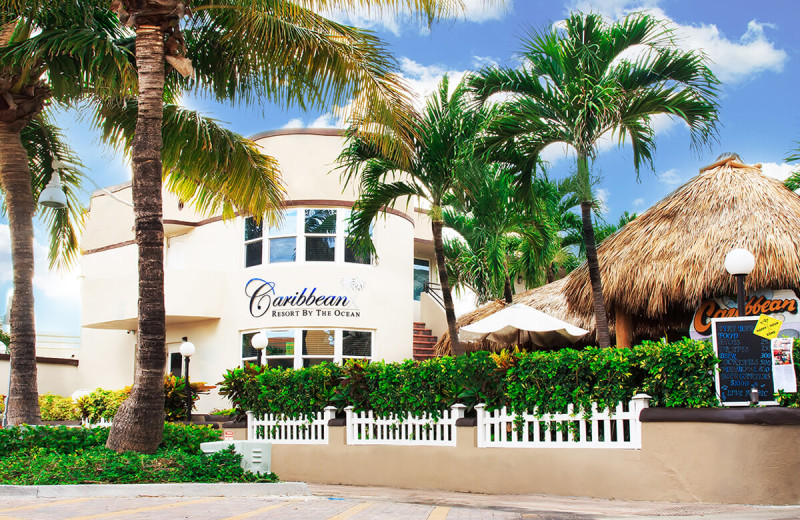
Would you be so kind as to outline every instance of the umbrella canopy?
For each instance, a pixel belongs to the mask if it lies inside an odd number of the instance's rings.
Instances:
[[[510,345],[515,344],[522,345],[530,343],[536,346],[552,346],[567,343],[573,343],[590,332],[523,304],[515,304],[469,325],[462,327],[459,331],[459,337],[465,341],[488,341]]]

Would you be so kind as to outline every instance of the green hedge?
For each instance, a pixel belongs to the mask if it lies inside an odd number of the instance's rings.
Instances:
[[[251,365],[227,371],[220,387],[239,411],[252,410],[258,414],[275,413],[290,416],[310,416],[330,404],[337,407],[354,406],[356,410],[370,409],[382,416],[394,413],[436,413],[456,403],[463,403],[470,409],[480,402],[491,408],[507,407],[518,412],[536,408],[542,413],[563,411],[569,403],[586,410],[593,401],[604,407],[628,400],[636,393],[643,392],[652,396],[651,406],[670,407],[706,407],[719,405],[714,390],[713,371],[718,361],[709,343],[685,339],[674,343],[647,342],[628,349],[610,348],[565,349],[551,352],[504,352],[500,354],[478,352],[462,356],[436,358],[421,362],[407,361],[400,363],[349,361],[342,366],[326,363],[299,370],[272,369]]]
[[[199,443],[219,440],[219,431],[203,426],[165,423],[163,441],[155,454],[147,455],[130,452],[119,454],[105,448],[109,428],[77,428],[37,426],[20,426],[0,430],[0,484],[28,485],[47,484],[116,483],[189,482],[271,482],[278,479],[274,474],[259,475],[243,471],[240,465],[241,456],[231,451],[223,451],[208,455],[202,455]]]

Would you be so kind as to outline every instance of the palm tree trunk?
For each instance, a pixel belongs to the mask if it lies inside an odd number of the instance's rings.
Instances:
[[[593,308],[596,322],[596,330],[597,340],[601,348],[606,348],[610,346],[610,338],[606,310],[603,298],[601,277],[591,216],[591,202],[583,201],[581,204],[581,212],[583,228],[582,230],[586,248],[586,255],[592,289]]]
[[[432,219],[432,230],[436,260],[439,274],[439,280],[441,287],[452,352],[454,356],[466,353],[458,337],[454,307],[449,281],[446,270],[443,244],[442,231],[443,223],[435,219]]]
[[[136,56],[139,79],[139,109],[132,151],[133,173],[133,198],[135,218],[135,236],[139,254],[138,347],[136,357],[137,363],[131,395],[123,404],[115,416],[107,447],[119,452],[126,451],[155,452],[162,438],[164,422],[164,374],[166,362],[163,247],[162,202],[162,168],[161,161],[164,72],[164,33],[157,27],[143,25],[137,28],[136,43]]]
[[[35,207],[32,191],[32,184],[27,155],[20,138],[20,131],[23,123],[17,121],[13,123],[0,123],[0,178],[6,199],[11,242],[14,290],[10,315],[10,348],[11,358],[10,391],[7,414],[9,425],[41,423],[38,400],[37,369],[35,358],[35,332],[33,287],[34,261],[33,247],[34,243],[33,218]]]
[[[508,304],[512,303],[513,298],[512,285],[510,275],[506,274],[504,282],[504,294],[505,302]]]

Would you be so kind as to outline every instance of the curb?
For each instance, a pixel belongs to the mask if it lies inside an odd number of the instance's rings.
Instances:
[[[179,483],[157,484],[105,484],[24,486],[4,485],[0,486],[0,497],[56,498],[69,497],[212,497],[216,496],[231,497],[297,496],[311,496],[307,483],[301,482],[281,482],[279,483]]]

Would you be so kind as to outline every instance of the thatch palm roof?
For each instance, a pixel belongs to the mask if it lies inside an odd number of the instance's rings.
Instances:
[[[746,290],[775,289],[800,290],[800,197],[777,180],[762,174],[760,165],[747,166],[733,155],[702,169],[699,174],[604,241],[597,249],[604,295],[612,325],[615,310],[622,310],[633,317],[635,333],[639,336],[658,336],[669,328],[687,329],[692,313],[704,299],[735,294],[735,279],[724,269],[724,258],[731,249],[739,247],[749,249],[756,258],[755,269],[746,279]],[[585,263],[561,281],[516,295],[513,303],[525,303],[559,318],[594,332],[594,322],[588,268]],[[502,303],[495,302],[461,317],[459,325],[470,323],[502,308]],[[439,353],[449,351],[449,338],[444,337],[437,345]]]

